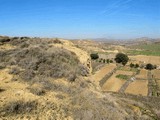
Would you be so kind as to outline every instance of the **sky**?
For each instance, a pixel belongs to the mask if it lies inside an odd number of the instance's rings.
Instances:
[[[73,39],[98,38],[124,39],[130,39],[142,37],[160,38],[160,0],[0,0],[0,35],[15,36],[45,37],[55,37]]]

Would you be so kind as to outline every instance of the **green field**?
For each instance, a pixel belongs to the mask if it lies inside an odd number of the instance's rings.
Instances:
[[[123,79],[124,80],[128,80],[130,77],[131,76],[120,74],[115,76],[117,77],[115,78]]]
[[[146,45],[138,45],[129,47],[132,49],[130,50],[129,51],[128,49],[127,54],[136,55],[149,55],[156,56],[160,56],[160,44],[150,44]],[[140,50],[135,50],[138,49]]]

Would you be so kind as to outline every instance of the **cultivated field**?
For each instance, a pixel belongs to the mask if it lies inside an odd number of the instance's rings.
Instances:
[[[124,91],[127,93],[133,94],[136,95],[140,95],[147,96],[148,92],[148,81],[146,80],[137,80],[133,82],[127,87],[128,88]]]
[[[118,91],[121,87],[121,86],[127,81],[116,78],[116,75],[118,74],[114,74],[111,78],[110,77],[102,87],[102,90],[105,91],[109,91],[118,92]]]
[[[154,76],[156,79],[160,79],[160,70],[155,70],[152,72]]]
[[[99,82],[105,75],[109,73],[115,68],[116,68],[116,65],[114,64],[108,64],[110,65],[107,64],[103,67],[93,75],[91,76],[91,80],[96,81],[94,82]]]
[[[142,79],[147,79],[147,75],[148,71],[144,69],[141,69],[139,74],[135,76],[137,77],[135,78]]]
[[[138,62],[141,62],[139,61],[146,63],[151,63],[156,65],[160,65],[160,57],[158,56],[151,56],[141,55],[138,55],[134,56],[130,56],[129,55],[130,59],[135,60]]]

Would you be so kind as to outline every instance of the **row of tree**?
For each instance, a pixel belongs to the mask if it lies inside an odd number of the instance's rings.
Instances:
[[[123,53],[118,53],[115,58],[114,60],[117,62],[115,63],[120,63],[125,66],[127,63],[129,59],[127,55]],[[149,70],[156,69],[156,65],[153,65],[150,63],[146,65],[145,68],[145,69]],[[92,60],[95,60],[99,58],[99,57],[98,53],[94,54],[91,54],[90,56]],[[130,66],[132,68],[138,68],[139,66],[139,64],[135,64],[131,63]],[[113,61],[108,59],[107,60],[103,59],[103,62],[106,63],[107,62],[108,63],[112,63]]]

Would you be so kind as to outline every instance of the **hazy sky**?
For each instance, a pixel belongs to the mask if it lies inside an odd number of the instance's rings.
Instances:
[[[73,38],[126,38],[149,37],[155,38],[160,37],[160,0],[0,0],[0,35],[19,36],[31,36],[50,37]]]

